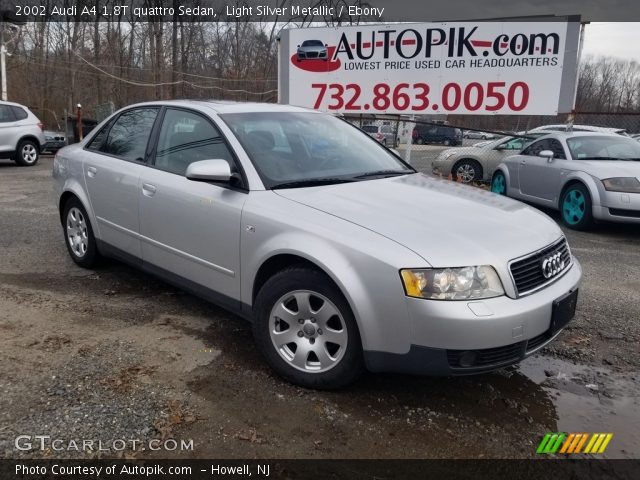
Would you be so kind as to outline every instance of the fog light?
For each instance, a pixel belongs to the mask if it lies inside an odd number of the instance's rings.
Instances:
[[[460,355],[459,360],[458,362],[461,367],[470,367],[474,365],[475,365],[477,356],[475,352],[473,351],[466,351]]]

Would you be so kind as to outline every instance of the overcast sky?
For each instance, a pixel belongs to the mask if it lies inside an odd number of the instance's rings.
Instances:
[[[609,22],[597,23],[588,24],[585,28],[585,34],[583,50],[583,55],[599,55],[614,56],[627,59],[633,59],[640,62],[640,23],[630,22]]]

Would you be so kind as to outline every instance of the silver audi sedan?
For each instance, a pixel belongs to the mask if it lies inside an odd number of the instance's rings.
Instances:
[[[84,141],[58,151],[53,170],[64,240],[71,258],[81,267],[93,268],[103,256],[117,258],[205,298],[251,321],[257,346],[271,367],[287,380],[309,388],[336,388],[352,383],[363,370],[442,375],[481,373],[516,363],[553,340],[574,315],[581,269],[560,229],[547,216],[522,203],[485,191],[420,174],[368,135],[337,117],[300,108],[271,104],[248,104],[199,101],[141,103],[119,111],[95,128]]]
[[[491,187],[493,192],[558,210],[565,225],[575,229],[588,229],[597,220],[616,222],[640,223],[640,144],[632,138],[611,133],[575,132],[571,133],[559,133],[543,137],[532,143],[518,155],[506,158],[493,175]]]

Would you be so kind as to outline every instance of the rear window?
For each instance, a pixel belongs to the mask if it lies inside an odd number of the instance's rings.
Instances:
[[[362,130],[368,133],[377,133],[378,131],[378,127],[374,125],[364,125],[363,127],[362,125]]]
[[[11,110],[12,110],[14,115],[15,115],[16,120],[22,120],[27,118],[28,116],[27,112],[22,108],[20,107],[15,106],[11,106]]]
[[[6,105],[0,105],[0,122],[11,122],[15,121],[15,116],[10,106]]]

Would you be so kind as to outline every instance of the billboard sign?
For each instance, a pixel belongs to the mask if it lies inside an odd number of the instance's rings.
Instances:
[[[346,113],[449,114],[488,114],[549,115],[570,111],[573,107],[578,57],[579,22],[559,21],[532,22],[515,21],[511,22],[472,22],[369,25],[342,27],[285,29],[280,36],[279,77],[280,102],[322,110]]]

